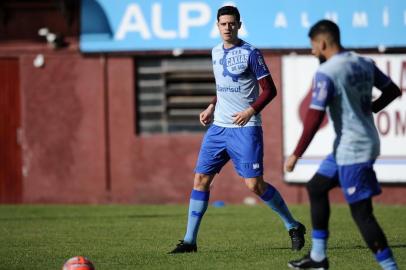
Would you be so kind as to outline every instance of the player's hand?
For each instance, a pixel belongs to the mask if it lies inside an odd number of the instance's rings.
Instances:
[[[214,111],[215,108],[213,104],[211,104],[202,112],[201,112],[199,116],[200,122],[203,126],[205,126],[211,123],[213,119],[213,115]]]
[[[236,114],[232,115],[233,119],[233,123],[237,125],[242,126],[246,125],[252,116],[256,113],[254,109],[251,107],[250,107],[245,110],[241,112],[235,113]]]
[[[284,166],[286,171],[288,172],[292,172],[294,169],[298,159],[298,157],[293,154],[289,156],[285,162],[285,166]]]

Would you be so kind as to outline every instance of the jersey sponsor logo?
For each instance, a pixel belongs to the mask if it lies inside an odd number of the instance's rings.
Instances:
[[[237,93],[241,92],[241,86],[233,87],[223,87],[219,85],[216,85],[216,88],[218,92],[226,92]]]

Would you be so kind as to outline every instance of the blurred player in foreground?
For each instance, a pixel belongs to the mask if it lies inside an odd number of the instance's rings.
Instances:
[[[263,141],[260,112],[276,95],[276,88],[260,51],[238,37],[238,31],[241,26],[240,15],[238,9],[232,6],[224,6],[218,10],[217,19],[217,25],[223,42],[212,49],[212,60],[217,92],[216,97],[210,105],[200,115],[200,122],[205,126],[211,124],[214,114],[214,122],[209,128],[204,136],[195,170],[194,184],[190,199],[187,227],[185,236],[171,253],[197,252],[196,241],[200,223],[208,206],[210,187],[216,173],[231,159],[237,172],[244,180],[249,189],[256,194],[271,208],[280,216],[290,236],[293,250],[300,250],[304,244],[305,227],[294,219],[279,192],[271,185],[265,182],[263,178]],[[259,95],[259,84],[263,90]]]
[[[372,196],[382,193],[372,166],[380,152],[379,136],[375,127],[372,113],[378,112],[399,96],[402,92],[392,81],[377,68],[372,60],[360,56],[353,52],[345,51],[341,45],[339,27],[334,23],[327,20],[322,20],[313,25],[309,32],[313,54],[319,58],[321,64],[314,78],[312,90],[312,100],[305,119],[303,132],[293,154],[286,159],[285,168],[290,173],[294,168],[297,161],[305,151],[319,127],[327,109],[336,134],[332,153],[326,157],[313,177],[307,184],[307,188],[310,200],[312,225],[312,247],[310,253],[301,259],[289,262],[288,266],[295,269],[328,269],[329,265],[326,254],[330,211],[328,192],[336,186],[340,186],[350,207],[352,216],[366,243],[383,269],[398,269],[384,233],[373,215]],[[372,102],[372,90],[374,86],[383,92],[377,100]]]

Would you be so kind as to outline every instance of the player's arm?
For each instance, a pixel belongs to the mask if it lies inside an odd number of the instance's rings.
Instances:
[[[312,89],[313,95],[312,101],[308,110],[306,114],[305,119],[303,125],[303,130],[301,136],[293,153],[288,158],[285,163],[285,170],[289,172],[293,171],[298,159],[302,156],[311,142],[319,128],[322,122],[325,115],[325,110],[327,105],[329,101],[333,96],[335,91],[334,86],[330,79],[323,74],[317,73],[314,80]]]
[[[232,116],[235,124],[242,126],[246,124],[253,115],[257,114],[276,96],[277,92],[274,83],[260,51],[259,50],[255,50],[250,53],[248,63],[248,67],[251,72],[256,76],[262,91],[258,98],[245,110],[237,113]]]
[[[258,82],[262,90],[261,94],[259,96],[255,102],[251,104],[251,106],[254,110],[256,115],[257,114],[268,104],[276,97],[277,93],[277,91],[274,83],[270,74],[258,80]]]
[[[277,91],[272,79],[270,75],[262,78],[258,80],[259,85],[260,84],[262,91],[254,103],[252,103],[250,107],[243,111],[233,115],[234,119],[234,123],[241,126],[246,124],[252,116],[257,114],[262,111],[262,110],[272,99],[276,97]]]
[[[277,90],[275,86],[274,82],[268,68],[265,63],[262,53],[258,50],[254,50],[249,57],[249,68],[255,75],[262,90],[261,94],[258,97],[251,106],[254,110],[256,114],[260,113],[266,105],[270,103],[277,95]]]
[[[217,96],[215,96],[208,106],[204,111],[200,113],[199,118],[200,121],[203,126],[205,126],[211,123],[213,119],[213,114],[215,110],[215,106],[217,102]]]
[[[301,157],[306,150],[320,126],[322,122],[325,115],[325,111],[318,110],[309,108],[305,118],[302,134],[294,151],[292,155],[288,157],[285,163],[285,170],[289,172],[293,171],[298,159]]]
[[[374,79],[374,86],[378,88],[382,93],[379,98],[372,102],[372,110],[375,114],[384,108],[393,101],[393,100],[402,95],[402,93],[400,89],[397,85],[393,83],[391,79],[388,77],[380,70],[375,66]]]

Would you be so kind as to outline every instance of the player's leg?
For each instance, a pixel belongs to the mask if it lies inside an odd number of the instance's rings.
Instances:
[[[378,223],[373,213],[372,199],[371,197],[380,193],[381,191],[373,167],[373,161],[369,162],[340,167],[340,175],[343,175],[343,179],[342,184],[346,199],[349,203],[352,216],[364,240],[370,249],[374,254],[376,259],[383,269],[388,270],[394,270],[398,269],[390,248],[389,248],[385,234]]]
[[[229,139],[227,142],[227,151],[233,162],[235,168],[239,175],[243,177],[248,188],[263,199],[273,210],[277,212],[284,222],[287,229],[290,230],[292,241],[292,249],[299,250],[304,246],[304,237],[305,229],[303,225],[294,220],[282,197],[274,187],[263,181],[263,137],[262,128],[259,126],[249,126],[251,127],[235,128],[229,130]]]
[[[187,227],[184,239],[180,241],[176,248],[169,253],[178,253],[193,252],[197,251],[197,236],[202,219],[207,209],[210,195],[210,186],[214,178],[214,175],[219,172],[224,165],[229,159],[228,155],[225,150],[225,144],[224,129],[216,126],[211,126],[206,133],[203,140],[195,170],[195,174],[193,188],[190,197],[188,215]]]
[[[307,269],[311,268],[320,269],[328,269],[329,265],[326,254],[327,248],[327,244],[329,233],[328,226],[330,214],[330,205],[328,195],[329,191],[338,185],[338,175],[337,166],[332,155],[329,155],[321,164],[317,172],[307,184],[306,186],[310,202],[310,206],[312,226],[312,246],[309,254],[300,259],[288,262],[288,266],[298,269]]]
[[[267,205],[279,215],[283,222],[286,229],[289,230],[298,227],[300,223],[295,220],[291,214],[284,200],[276,188],[270,184],[265,182],[262,176],[259,176],[254,178],[246,178],[244,179],[247,186],[250,190],[261,198],[264,202]]]
[[[188,214],[187,227],[185,235],[183,240],[180,240],[180,243],[170,253],[178,253],[197,252],[197,246],[196,242],[199,229],[201,221],[207,209],[209,201],[210,191],[209,191],[211,182],[214,178],[214,175],[208,175],[196,173],[194,179],[194,183],[192,191],[190,195],[189,207]]]
[[[356,223],[359,230],[364,240],[367,244],[370,249],[375,255],[376,259],[383,269],[397,269],[396,264],[393,258],[392,253],[388,245],[386,237],[383,231],[377,221],[373,213],[373,209],[371,197],[354,203],[350,204],[351,213],[353,218]]]
[[[201,221],[207,209],[209,201],[210,191],[210,185],[215,175],[208,175],[196,173],[194,180],[194,186],[190,196],[188,215],[187,229],[183,241],[186,243],[194,245],[196,244],[197,235]]]
[[[338,181],[337,177],[331,178],[318,173],[317,172],[307,184],[307,189],[309,197],[311,214],[312,228],[312,246],[310,256],[314,261],[319,262],[323,261],[327,257],[326,253],[327,249],[327,244],[329,233],[328,227],[330,215],[330,204],[328,195],[330,190],[338,185]]]
[[[306,231],[304,225],[294,219],[286,204],[284,200],[276,188],[270,184],[265,182],[262,176],[251,178],[244,178],[245,182],[248,188],[262,199],[264,203],[270,207],[274,211],[279,215],[290,235],[292,243],[292,250],[299,250],[303,247],[305,242],[304,235]]]

